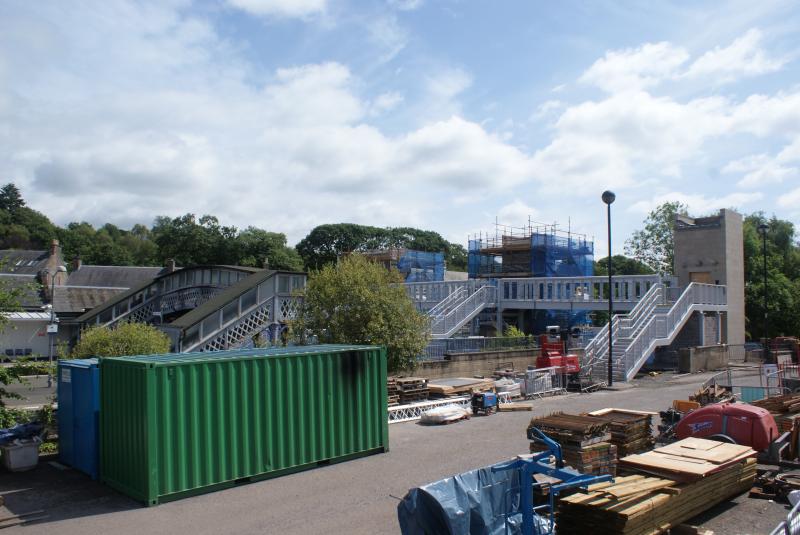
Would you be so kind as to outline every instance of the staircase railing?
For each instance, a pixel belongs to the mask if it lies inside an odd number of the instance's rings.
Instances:
[[[459,301],[464,299],[467,295],[467,291],[466,287],[459,287],[441,301],[435,304],[432,308],[427,311],[428,316],[434,321],[447,313],[450,307]]]
[[[484,285],[479,288],[473,293],[465,298],[458,304],[454,306],[445,314],[435,319],[431,324],[431,333],[433,337],[449,337],[490,304],[495,302],[496,292],[495,286],[491,285]]]
[[[633,378],[656,347],[670,344],[693,312],[712,309],[717,310],[726,305],[726,288],[722,286],[695,283],[691,283],[666,312],[656,313],[657,306],[664,304],[665,288],[651,288],[652,296],[645,296],[637,307],[627,317],[615,316],[612,325],[612,331],[614,344],[613,367],[614,380],[626,381]],[[605,379],[608,360],[608,323],[586,347],[582,372],[586,376],[599,380]],[[622,327],[625,322],[629,323]]]

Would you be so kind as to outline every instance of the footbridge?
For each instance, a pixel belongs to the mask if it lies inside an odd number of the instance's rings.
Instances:
[[[406,284],[407,293],[418,308],[430,317],[431,336],[435,339],[448,338],[462,332],[475,317],[493,312],[498,328],[502,328],[503,311],[516,310],[608,310],[608,296],[613,296],[614,313],[611,323],[615,380],[624,381],[631,379],[657,347],[671,344],[694,312],[714,312],[718,315],[727,311],[726,286],[694,283],[685,288],[677,288],[675,278],[653,275],[613,276],[610,285],[607,277],[557,277],[484,279]],[[586,345],[582,368],[587,378],[602,380],[607,372],[609,326],[608,324]]]

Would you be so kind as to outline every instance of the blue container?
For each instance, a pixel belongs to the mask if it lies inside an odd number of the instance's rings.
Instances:
[[[94,479],[98,479],[99,439],[99,374],[98,359],[90,359],[58,361],[58,407],[57,416],[59,432],[59,461],[85,473]]]

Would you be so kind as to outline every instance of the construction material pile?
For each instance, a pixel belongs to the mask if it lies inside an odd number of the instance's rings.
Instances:
[[[426,379],[414,377],[406,377],[404,378],[396,378],[395,381],[399,392],[400,404],[406,404],[428,400],[429,393]]]
[[[617,447],[617,453],[619,457],[650,450],[654,445],[654,439],[652,429],[652,415],[648,413],[618,409],[603,409],[588,414],[609,422],[610,426],[611,438],[610,442]]]
[[[396,377],[387,377],[387,392],[388,406],[395,406],[399,404],[400,397],[400,393],[396,381]]]
[[[723,387],[716,385],[702,386],[695,395],[690,396],[690,400],[697,402],[702,406],[709,404],[730,401],[734,399],[733,393],[729,390]]]
[[[784,395],[762,399],[752,402],[751,404],[767,410],[772,413],[778,426],[780,432],[790,432],[800,424],[800,394],[788,394]]]
[[[558,535],[581,534],[655,534],[662,533],[723,501],[748,490],[753,483],[756,473],[755,451],[747,447],[691,438],[647,453],[623,458],[620,463],[628,469],[636,469],[638,473],[591,486],[586,490],[561,499],[558,504],[556,522]]]
[[[609,422],[597,417],[556,413],[545,417],[533,418],[529,424],[529,428],[533,427],[537,428],[553,440],[561,445],[564,463],[585,474],[615,474],[617,463],[617,447],[610,443],[611,435]],[[531,454],[547,450],[547,446],[534,440],[530,445]]]
[[[450,397],[468,395],[477,392],[487,392],[494,391],[495,382],[494,379],[472,378],[450,378],[433,380],[428,382],[427,387],[429,392],[432,397]]]

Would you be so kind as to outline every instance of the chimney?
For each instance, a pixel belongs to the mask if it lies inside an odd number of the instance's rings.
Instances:
[[[71,271],[74,272],[78,270],[79,270],[82,265],[82,261],[79,255],[75,255],[72,261],[71,266]]]
[[[269,261],[267,257],[264,257],[262,264],[263,269],[268,270],[269,268]]]
[[[51,243],[50,250],[50,257],[55,256],[59,253],[60,247],[59,242],[57,239],[53,239]]]
[[[167,273],[171,273],[175,271],[176,267],[175,260],[174,258],[168,258],[165,263],[165,269]]]

